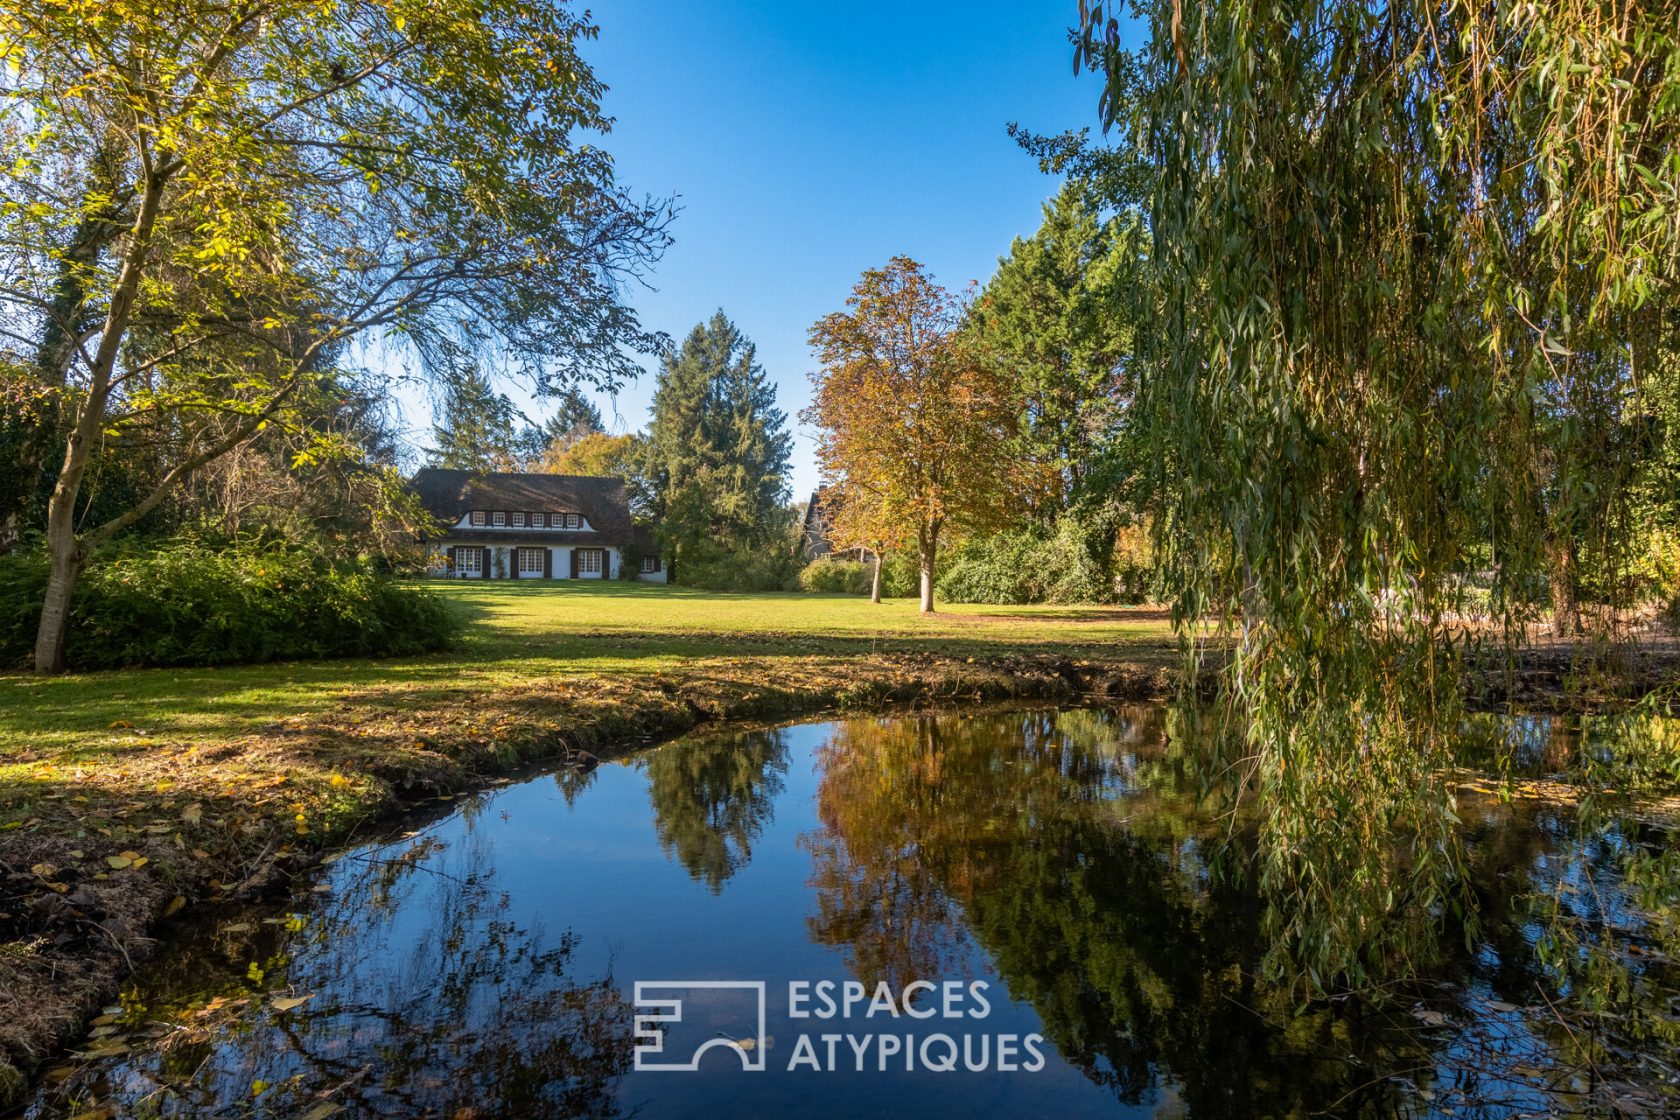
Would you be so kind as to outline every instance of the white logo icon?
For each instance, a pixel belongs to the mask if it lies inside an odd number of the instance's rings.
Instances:
[[[766,985],[764,981],[708,980],[679,980],[671,981],[636,981],[633,1000],[638,1011],[652,1012],[635,1015],[633,1068],[638,1071],[697,1071],[704,1053],[717,1046],[735,1050],[745,1071],[765,1070],[766,1008]],[[710,1031],[703,1040],[696,1039],[684,1062],[666,1056],[667,1029],[686,1023],[694,1035],[716,1022],[744,1025],[742,1012],[756,1012],[755,1033],[745,1037],[719,1030]],[[677,993],[687,994],[690,1011],[697,1006],[711,1013],[684,1018],[685,1002]]]

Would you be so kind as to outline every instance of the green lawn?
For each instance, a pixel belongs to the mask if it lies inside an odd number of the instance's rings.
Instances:
[[[10,746],[76,757],[145,739],[230,740],[312,714],[340,716],[345,705],[422,707],[470,692],[497,692],[561,678],[679,676],[721,659],[762,661],[764,671],[798,673],[803,660],[918,652],[981,660],[1015,654],[1053,654],[1078,658],[1163,659],[1171,648],[1170,632],[1159,611],[1105,608],[955,606],[923,617],[909,599],[873,604],[859,597],[794,594],[728,594],[648,584],[569,582],[555,583],[430,583],[469,620],[460,648],[445,654],[394,660],[271,664],[217,669],[130,670],[39,678],[25,674],[0,675],[0,740]]]

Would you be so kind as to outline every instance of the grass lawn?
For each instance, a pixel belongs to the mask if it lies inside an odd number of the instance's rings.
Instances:
[[[186,740],[202,745],[236,740],[285,720],[321,716],[340,723],[345,705],[381,710],[455,706],[470,692],[489,694],[572,678],[679,679],[748,658],[763,671],[796,679],[809,659],[864,659],[883,654],[919,654],[979,662],[1020,655],[1163,662],[1173,650],[1169,625],[1160,611],[1089,607],[946,607],[926,618],[909,598],[874,604],[858,597],[793,594],[727,594],[648,584],[567,582],[542,584],[502,582],[429,584],[467,616],[468,626],[459,648],[449,653],[397,660],[297,662],[213,669],[128,670],[39,678],[26,674],[0,675],[0,784],[15,776],[3,762],[19,750],[53,755],[60,760],[95,759],[133,745],[135,738]]]

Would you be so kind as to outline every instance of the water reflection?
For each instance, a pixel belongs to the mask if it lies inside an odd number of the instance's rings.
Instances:
[[[651,753],[647,760],[651,805],[661,845],[680,860],[693,877],[718,894],[731,875],[751,859],[752,845],[773,817],[775,800],[783,793],[787,759],[786,734],[781,729],[767,729],[724,738],[702,738],[672,743]]]
[[[146,971],[77,1071],[30,1106],[40,1119],[94,1107],[129,1116],[528,1116],[992,1113],[1186,1117],[1672,1115],[1680,1108],[1680,855],[1669,832],[1610,800],[1611,782],[1657,781],[1662,759],[1629,745],[1626,725],[1577,727],[1536,721],[1466,730],[1465,754],[1506,779],[1590,766],[1600,793],[1587,812],[1483,778],[1458,799],[1467,893],[1479,921],[1443,909],[1422,929],[1414,957],[1374,959],[1366,989],[1303,1001],[1301,978],[1268,971],[1268,931],[1287,919],[1255,883],[1258,837],[1239,815],[1211,815],[1197,795],[1197,737],[1163,707],[898,716],[696,737],[586,772],[571,772],[489,794],[423,831],[351,853],[285,912],[240,915]],[[682,976],[814,980],[846,975],[870,985],[981,978],[1004,990],[992,1028],[1041,1032],[1056,1051],[1044,1073],[1011,1077],[868,1072],[819,1082],[786,1071],[787,1040],[762,1074],[642,1075],[630,1070],[633,980]],[[771,1033],[785,1040],[810,1026],[772,1016]]]
[[[321,1119],[334,1115],[437,1117],[617,1116],[612,1088],[630,1066],[629,1008],[610,974],[584,979],[571,974],[578,938],[568,931],[552,937],[513,921],[489,845],[475,841],[452,853],[434,839],[420,838],[341,860],[324,900],[309,913],[233,921],[169,957],[125,1002],[125,1009],[93,1048],[114,1057],[132,1047],[147,1056],[112,1068],[97,1062],[68,1078],[55,1094],[59,1102],[105,1102],[82,1116],[285,1116]]]

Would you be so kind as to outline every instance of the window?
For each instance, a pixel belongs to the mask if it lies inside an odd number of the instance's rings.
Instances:
[[[571,513],[566,514],[566,527],[570,529],[582,528],[582,519],[579,514]]]
[[[542,528],[545,526],[546,518],[544,513],[539,512],[531,514],[533,527]]]
[[[602,571],[602,561],[603,555],[602,551],[595,549],[579,550],[579,569],[580,575],[599,575]]]
[[[455,553],[455,562],[457,570],[462,574],[476,575],[482,573],[483,550],[476,548],[458,548]]]
[[[496,511],[492,513],[492,525],[499,527],[506,525],[506,513],[501,511]]]
[[[470,524],[476,527],[486,525],[486,515],[484,511],[472,511],[470,515]]]
[[[544,571],[544,559],[546,550],[539,548],[519,548],[518,553],[518,569],[521,574],[534,574],[541,575]]]
[[[659,558],[656,554],[641,557],[641,566],[640,570],[644,573],[653,573],[659,571]]]
[[[524,527],[526,522],[526,514],[523,512],[514,512],[512,515],[512,524],[516,527]]]

